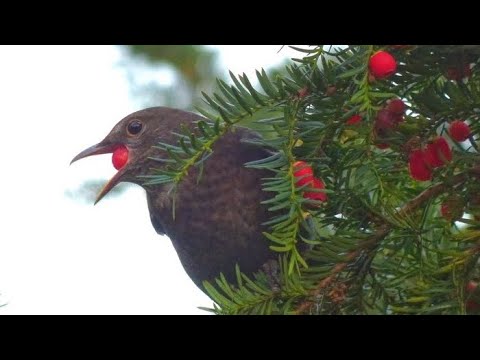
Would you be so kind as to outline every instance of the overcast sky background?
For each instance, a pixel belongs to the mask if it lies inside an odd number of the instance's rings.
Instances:
[[[150,222],[144,190],[136,186],[129,187],[121,196],[106,198],[96,205],[73,200],[64,193],[75,190],[84,181],[112,177],[116,171],[111,164],[111,155],[92,157],[69,166],[70,160],[81,150],[100,141],[121,118],[140,109],[139,102],[132,98],[124,69],[120,68],[121,50],[114,46],[0,46],[0,96],[2,124],[0,145],[2,173],[0,191],[0,304],[8,303],[0,309],[0,314],[205,314],[198,306],[211,307],[212,301],[197,288],[185,273],[168,238],[157,235]],[[262,46],[214,46],[221,51],[222,65],[237,74],[244,72],[253,79],[255,69],[277,64],[296,53],[286,47],[279,53],[280,45]],[[169,81],[167,75],[158,81]]]

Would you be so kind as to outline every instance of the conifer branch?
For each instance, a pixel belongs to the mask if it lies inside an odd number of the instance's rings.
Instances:
[[[337,275],[346,269],[348,265],[358,258],[365,250],[374,251],[382,240],[391,232],[392,228],[391,223],[384,223],[379,228],[368,240],[362,243],[358,249],[349,253],[346,257],[346,261],[336,264],[331,271],[330,275],[322,280],[318,284],[310,293],[309,298],[315,298],[320,294],[322,290],[330,286],[334,281]],[[480,167],[475,167],[464,173],[458,174],[451,178],[447,184],[443,182],[435,185],[425,190],[420,194],[405,204],[398,212],[398,217],[404,217],[411,216],[414,212],[431,199],[447,191],[452,187],[460,184],[466,181],[469,174],[480,176]],[[299,304],[295,311],[296,314],[303,314],[309,311],[316,302],[307,300]]]
[[[264,139],[252,141],[273,150],[273,155],[245,165],[252,168],[269,170],[275,175],[263,181],[263,190],[276,193],[264,203],[272,213],[267,238],[274,243],[271,249],[284,254],[279,291],[274,291],[258,279],[241,280],[238,288],[221,281],[209,286],[209,292],[220,307],[215,313],[314,313],[313,305],[324,311],[363,313],[446,313],[465,312],[464,282],[473,276],[480,279],[480,272],[474,263],[479,254],[479,221],[468,218],[458,220],[468,224],[466,229],[457,228],[454,221],[442,215],[443,203],[451,192],[459,192],[469,205],[463,209],[474,216],[470,197],[478,193],[478,147],[480,95],[480,46],[410,46],[404,50],[390,45],[372,46],[348,46],[340,51],[327,51],[320,46],[312,49],[296,48],[304,56],[285,68],[285,73],[271,80],[263,69],[257,72],[259,86],[257,91],[245,76],[233,77],[233,86],[219,81],[220,94],[205,98],[209,108],[201,111],[207,118],[220,120],[220,130],[234,122],[237,116],[249,116],[257,109],[273,110],[274,114],[255,120],[266,129]],[[448,122],[459,117],[471,125],[470,145],[453,142],[453,155],[448,165],[430,167],[433,183],[428,187],[410,172],[409,157],[413,149],[424,149],[435,137],[444,136],[451,148]],[[311,163],[316,175],[324,178],[326,191],[332,194],[320,208],[309,208],[309,216],[305,219],[304,207],[311,204],[296,186],[292,165],[296,159]],[[387,51],[396,57],[398,68],[389,78],[371,76],[369,60],[377,51]],[[386,110],[393,99],[403,101],[408,111],[401,114],[398,128],[388,131],[389,120],[378,122],[380,110]],[[313,250],[300,255],[296,243],[301,241],[313,245]],[[453,79],[449,73],[452,62],[461,76]],[[463,64],[466,51],[469,55],[470,76]],[[300,272],[291,271],[301,263],[304,255],[307,266],[302,266]],[[355,115],[362,119],[355,125],[346,123]],[[377,149],[371,145],[381,143],[386,147]]]

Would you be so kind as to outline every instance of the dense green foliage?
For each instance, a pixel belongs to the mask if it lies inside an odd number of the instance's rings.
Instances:
[[[149,184],[171,182],[178,185],[191,166],[201,166],[208,158],[215,141],[236,124],[242,124],[253,116],[264,138],[256,144],[274,149],[274,155],[245,166],[271,169],[273,177],[264,179],[264,190],[272,194],[267,206],[277,214],[269,222],[270,230],[264,235],[280,258],[279,286],[273,286],[264,274],[249,280],[237,267],[238,283],[228,284],[220,274],[217,283],[205,285],[215,303],[213,312],[223,314],[461,314],[478,311],[471,303],[478,298],[478,291],[465,291],[467,284],[479,279],[478,262],[480,243],[480,159],[478,151],[480,96],[479,46],[378,46],[366,45],[341,48],[318,46],[298,48],[299,57],[273,78],[263,70],[256,72],[259,85],[255,88],[246,76],[231,74],[231,84],[219,79],[217,93],[203,94],[205,103],[196,109],[211,121],[199,122],[199,136],[183,131],[176,146],[158,144],[169,151],[168,168],[151,175]],[[431,181],[416,181],[409,174],[409,157],[412,150],[425,147],[429,141],[440,135],[446,138],[453,152],[453,158],[444,166],[433,168]],[[299,159],[311,164],[315,174],[325,182],[328,201],[321,202],[302,197],[305,187],[297,187],[293,164]],[[406,116],[399,125],[385,133],[378,131],[378,113],[387,107],[390,99],[402,99],[407,106]],[[374,79],[369,70],[369,59],[379,50],[389,51],[397,61],[396,73],[384,79]],[[448,124],[455,119],[466,121],[472,132],[468,140],[458,144],[448,136]],[[453,219],[440,215],[441,204],[451,202],[452,194],[461,208],[460,217]],[[355,113],[363,117],[359,124],[351,125],[345,123]],[[311,246],[308,252],[300,252],[302,242]]]

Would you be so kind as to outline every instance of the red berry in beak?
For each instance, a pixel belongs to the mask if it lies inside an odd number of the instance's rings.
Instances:
[[[112,157],[112,163],[116,170],[119,170],[124,167],[128,160],[128,149],[124,146],[120,146],[113,152]]]

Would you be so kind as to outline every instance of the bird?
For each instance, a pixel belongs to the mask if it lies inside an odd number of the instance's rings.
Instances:
[[[158,234],[167,236],[172,242],[183,268],[195,284],[205,293],[204,281],[212,282],[222,273],[231,284],[236,280],[235,266],[238,265],[242,273],[251,276],[276,259],[274,252],[269,248],[268,239],[261,233],[267,230],[265,223],[273,216],[262,202],[268,199],[268,193],[262,190],[262,179],[273,176],[270,171],[245,167],[247,162],[263,159],[271,155],[268,149],[253,145],[248,140],[258,139],[259,135],[248,128],[236,126],[228,131],[212,145],[212,154],[204,161],[201,177],[199,167],[192,166],[173,193],[172,183],[146,185],[144,176],[166,165],[155,160],[160,157],[167,158],[168,154],[155,144],[164,143],[176,145],[178,138],[173,133],[179,133],[182,126],[195,131],[197,122],[206,119],[196,113],[160,106],[137,111],[120,120],[103,140],[76,155],[71,163],[89,156],[110,153],[121,147],[128,149],[128,160],[106,184],[98,194],[95,204],[120,182],[136,183],[145,189],[151,223]]]

